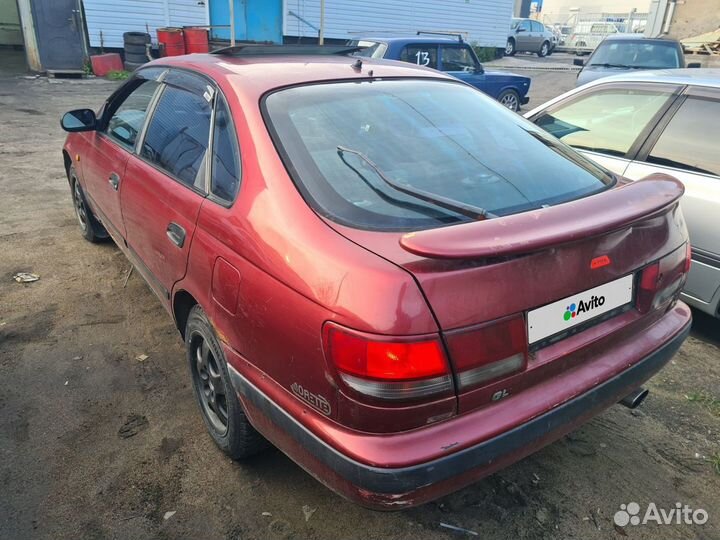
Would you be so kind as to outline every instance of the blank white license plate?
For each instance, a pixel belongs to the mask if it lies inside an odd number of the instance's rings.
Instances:
[[[527,316],[528,330],[528,339],[530,345],[549,337],[591,320],[603,314],[632,302],[634,277],[632,274],[600,286],[581,292],[528,312]]]

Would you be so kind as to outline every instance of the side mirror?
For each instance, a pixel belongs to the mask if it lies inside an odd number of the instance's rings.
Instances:
[[[476,72],[474,73],[482,74],[484,73],[484,69],[482,65],[481,64],[477,64],[474,70]]]
[[[64,114],[61,120],[61,125],[64,130],[68,132],[75,132],[92,131],[96,129],[97,123],[95,112],[90,109],[76,109],[68,112]]]
[[[699,62],[692,62],[687,64],[687,68],[701,68],[701,63]]]
[[[522,27],[518,27],[516,30],[516,33],[525,32],[526,30],[526,29]]]
[[[575,58],[573,61],[573,65],[578,66],[584,66],[584,60],[580,58]]]

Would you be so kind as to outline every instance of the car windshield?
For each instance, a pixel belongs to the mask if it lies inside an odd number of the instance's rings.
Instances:
[[[621,40],[619,41],[605,41],[599,45],[587,65],[605,67],[623,67],[639,69],[679,68],[681,64],[677,45],[672,42],[649,42],[641,40]]]
[[[475,210],[477,220],[560,203],[597,192],[612,184],[613,179],[608,173],[532,124],[471,88],[459,83],[428,80],[375,80],[306,85],[278,91],[269,95],[264,102],[266,121],[288,169],[305,199],[321,214],[341,223],[358,228],[380,230],[414,230],[473,220],[467,209]]]

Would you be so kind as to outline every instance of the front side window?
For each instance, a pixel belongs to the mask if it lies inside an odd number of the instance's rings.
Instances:
[[[437,46],[427,45],[409,45],[404,47],[401,54],[400,60],[435,69],[437,69]]]
[[[447,72],[460,71],[470,72],[475,70],[477,66],[473,55],[468,47],[448,46],[442,46],[442,70]]]
[[[411,230],[467,221],[474,218],[429,201],[427,197],[440,197],[485,210],[494,215],[504,215],[578,198],[604,189],[614,181],[606,172],[530,123],[473,89],[458,83],[427,80],[389,80],[308,85],[278,91],[265,98],[264,109],[266,121],[299,190],[318,213],[350,226],[378,230]],[[425,199],[417,196],[418,190],[426,195]]]
[[[212,193],[224,201],[233,202],[238,190],[240,181],[240,157],[236,136],[231,119],[231,114],[224,98],[218,93],[216,104],[213,137],[213,144],[211,182],[210,188]]]
[[[144,123],[148,108],[159,85],[156,81],[137,79],[129,84],[138,86],[133,89],[131,93],[117,103],[112,103],[108,112],[110,116],[106,129],[106,134],[129,149],[133,148]]]
[[[524,20],[520,23],[519,27],[522,31],[529,32],[531,29],[530,21]]]
[[[534,21],[531,22],[532,26],[532,31],[540,33],[544,31],[544,27],[541,23]]]
[[[682,65],[680,52],[676,44],[672,42],[656,42],[621,40],[623,41],[605,41],[599,45],[588,62],[588,66],[653,69],[678,68]]]
[[[588,150],[623,157],[630,149],[637,138],[668,101],[672,94],[670,90],[649,90],[616,88],[603,90],[579,97],[567,104],[562,104],[551,109],[534,120],[536,124],[574,148]]]
[[[209,141],[211,107],[204,97],[174,86],[166,86],[155,109],[142,145],[141,157],[156,165],[186,185],[201,190],[205,189],[204,161]]]
[[[718,119],[720,115],[720,101],[693,97],[689,97],[677,111],[651,151],[647,159],[648,162],[687,170],[702,173],[720,176],[720,154],[718,150],[716,137],[710,135],[717,131]]]

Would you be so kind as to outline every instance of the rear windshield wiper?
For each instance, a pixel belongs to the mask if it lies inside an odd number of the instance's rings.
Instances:
[[[376,174],[385,184],[398,191],[426,202],[465,216],[475,220],[483,220],[492,217],[498,217],[483,208],[467,204],[433,193],[401,184],[387,177],[383,171],[368,157],[359,151],[338,145],[337,150],[338,154],[346,165],[350,166],[345,160],[343,156],[346,153],[355,155],[364,161]]]
[[[601,63],[593,63],[588,65],[591,67],[596,67],[615,68],[619,68],[630,69],[634,67],[629,65],[623,64]]]

